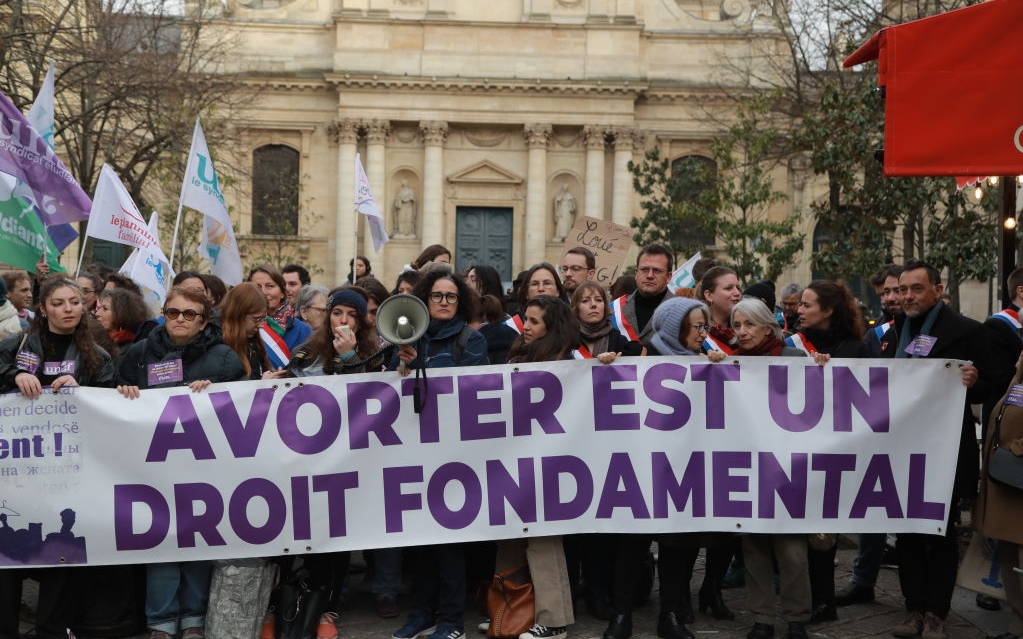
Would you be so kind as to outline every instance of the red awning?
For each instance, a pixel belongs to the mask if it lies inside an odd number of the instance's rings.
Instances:
[[[991,0],[977,5],[882,29],[843,62],[848,67],[878,59],[879,86],[886,87],[884,173],[890,176],[1001,175],[1023,174],[1023,0]]]

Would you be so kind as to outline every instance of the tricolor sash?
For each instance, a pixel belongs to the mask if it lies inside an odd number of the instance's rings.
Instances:
[[[590,359],[595,358],[584,344],[579,344],[578,348],[572,351],[572,355],[573,359]]]
[[[1007,323],[1013,329],[1015,334],[1022,339],[1021,330],[1023,326],[1020,321],[1019,316],[1019,312],[1010,308],[1007,308],[992,315],[991,317]]]
[[[800,333],[796,333],[784,339],[785,346],[797,348],[811,355],[818,352],[818,350],[810,341],[806,336]]]
[[[514,330],[521,335],[523,327],[523,320],[521,316],[517,314],[513,314],[509,319],[504,322],[504,324],[510,327]]]
[[[878,341],[880,341],[882,337],[894,324],[894,319],[886,323],[875,326],[873,330]]]
[[[708,334],[703,343],[704,350],[709,351],[714,350],[723,352],[728,355],[735,355],[735,349],[724,342]]]
[[[268,359],[273,368],[281,368],[286,366],[290,360],[290,350],[283,338],[285,329],[270,317],[267,317],[260,327],[259,334],[267,353]]]
[[[625,313],[625,307],[628,297],[626,294],[610,302],[612,324],[617,330],[631,341],[640,341],[638,333],[631,325],[626,318]]]

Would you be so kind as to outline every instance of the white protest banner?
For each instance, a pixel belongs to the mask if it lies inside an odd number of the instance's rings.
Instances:
[[[579,216],[565,239],[565,250],[578,246],[586,247],[594,253],[596,260],[596,271],[595,280],[607,288],[617,279],[623,269],[625,260],[632,245],[633,231],[628,227],[609,221],[586,216]]]
[[[677,531],[943,533],[949,510],[965,392],[955,360],[835,360],[820,368],[807,358],[730,358],[716,365],[697,357],[625,358],[607,367],[592,360],[431,370],[420,414],[412,410],[413,378],[385,373],[215,384],[200,394],[181,388],[142,391],[140,399],[129,401],[110,389],[68,388],[33,401],[11,394],[0,396],[0,489],[14,534],[1,537],[0,565],[140,563],[259,556],[589,532],[650,533]]]

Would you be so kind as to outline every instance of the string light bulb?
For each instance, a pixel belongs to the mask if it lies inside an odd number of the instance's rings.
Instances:
[[[1003,222],[1004,228],[1011,231],[1015,229],[1017,225],[1017,221],[1015,217],[1006,217]]]
[[[988,183],[993,187],[998,185],[999,181],[999,176],[990,176],[988,179]]]
[[[978,185],[975,189],[974,193],[974,197],[978,200],[982,199],[984,194],[983,189]]]

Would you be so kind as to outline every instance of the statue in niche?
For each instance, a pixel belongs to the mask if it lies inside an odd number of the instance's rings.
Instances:
[[[569,190],[567,184],[563,184],[554,199],[554,212],[555,232],[551,242],[563,242],[574,223],[577,206],[576,200]]]
[[[399,238],[415,238],[416,218],[416,197],[414,192],[408,185],[407,179],[402,179],[400,187],[393,201],[394,221],[394,237]]]

